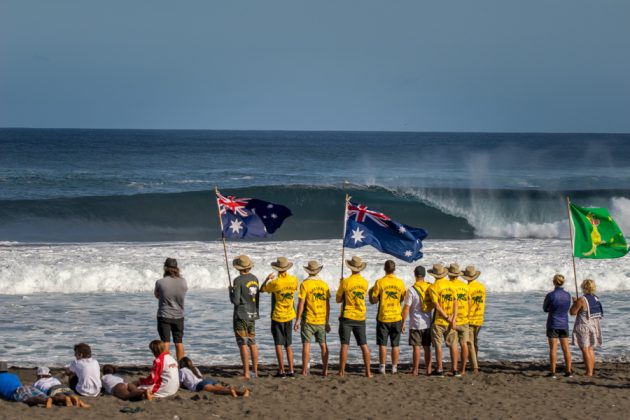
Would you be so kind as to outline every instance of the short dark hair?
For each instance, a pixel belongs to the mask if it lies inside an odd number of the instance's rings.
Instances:
[[[387,274],[390,274],[394,273],[396,266],[394,261],[392,260],[387,260],[384,264],[384,269]]]
[[[117,368],[113,365],[109,364],[105,364],[102,369],[104,375],[110,374],[114,374],[117,372]]]
[[[74,346],[74,351],[75,355],[79,355],[83,358],[91,358],[92,356],[91,348],[88,344],[84,343],[79,343]]]
[[[421,266],[416,266],[414,270],[414,273],[415,277],[425,277],[426,273],[426,271],[425,267]]]

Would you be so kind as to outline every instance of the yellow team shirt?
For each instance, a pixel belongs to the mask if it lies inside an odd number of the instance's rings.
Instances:
[[[483,326],[486,298],[486,294],[485,287],[481,282],[480,284],[476,279],[468,283],[471,302],[469,321],[469,325],[476,326]]]
[[[379,299],[378,317],[378,321],[386,323],[398,322],[402,320],[401,305],[401,301],[404,297],[406,293],[406,288],[404,282],[392,274],[389,274],[384,277],[376,281],[371,293],[372,299]]]
[[[413,286],[416,291],[418,291],[422,299],[421,300],[422,305],[421,308],[422,312],[427,313],[431,312],[435,307],[429,296],[428,291],[432,284],[425,281],[420,282],[415,282]]]
[[[314,325],[322,325],[326,324],[327,305],[330,297],[330,293],[329,286],[321,279],[314,277],[309,277],[301,283],[299,291],[299,299],[305,300],[304,318],[305,322]]]
[[[456,325],[465,325],[469,324],[469,317],[468,313],[469,309],[469,299],[470,299],[468,283],[458,278],[459,279],[452,280],[455,290],[457,296],[458,306],[458,310],[456,320]]]
[[[336,294],[336,300],[342,303],[342,313],[340,317],[353,320],[362,321],[366,319],[366,310],[365,299],[368,289],[368,282],[360,274],[356,273],[342,280]]]
[[[272,313],[271,317],[273,321],[282,323],[290,321],[296,317],[294,305],[294,297],[298,287],[298,282],[297,278],[285,272],[279,273],[277,278],[267,283],[261,290],[263,292],[272,293]]]
[[[453,284],[446,278],[442,278],[435,281],[435,282],[429,289],[429,295],[433,304],[438,303],[448,317],[452,316],[454,312],[454,304],[457,299]],[[440,313],[436,311],[435,316],[434,324],[442,326],[449,326],[449,322],[446,318],[442,317]]]

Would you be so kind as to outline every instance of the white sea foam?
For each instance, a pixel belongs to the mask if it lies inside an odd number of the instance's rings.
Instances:
[[[180,242],[155,244],[137,243],[48,244],[39,245],[7,244],[0,246],[0,294],[30,294],[44,292],[77,293],[106,292],[135,292],[152,290],[155,280],[161,277],[161,267],[166,256],[177,258],[191,289],[220,289],[227,286],[227,277],[221,243]],[[428,266],[438,261],[446,264],[457,262],[462,266],[474,263],[482,272],[481,280],[492,292],[516,292],[548,289],[551,277],[557,272],[564,273],[571,279],[572,269],[568,241],[555,239],[527,239],[505,240],[480,239],[455,241],[425,241],[425,258],[418,263]],[[254,274],[263,277],[271,271],[269,264],[276,256],[284,255],[296,263],[291,272],[303,279],[306,273],[299,267],[311,259],[318,259],[325,265],[321,275],[335,289],[340,275],[340,240],[322,240],[318,241],[303,241],[243,243],[228,242],[230,258],[242,253],[250,255],[255,263]],[[599,287],[605,290],[630,290],[630,258],[612,260],[578,260],[578,280],[589,277],[597,280]],[[360,249],[346,251],[346,256],[359,255],[369,263],[364,276],[372,282],[383,275],[382,264],[388,257],[366,246]],[[397,261],[399,275],[409,282],[414,264]]]

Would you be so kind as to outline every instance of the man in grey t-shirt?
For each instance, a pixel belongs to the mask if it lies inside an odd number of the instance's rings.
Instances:
[[[255,339],[255,320],[259,318],[259,284],[258,280],[250,271],[253,265],[249,257],[245,255],[242,255],[233,260],[233,266],[238,270],[240,274],[234,281],[234,285],[229,287],[230,300],[234,306],[233,323],[233,327],[242,360],[245,378],[250,378],[248,346],[251,354],[252,364],[252,376],[257,376],[258,372],[258,351]]]
[[[164,265],[164,277],[156,282],[154,292],[155,297],[159,300],[157,315],[157,326],[159,335],[161,340],[168,343],[172,332],[178,360],[184,357],[185,353],[183,344],[184,326],[184,302],[186,293],[188,289],[186,280],[181,276],[175,259],[171,258],[167,258]]]

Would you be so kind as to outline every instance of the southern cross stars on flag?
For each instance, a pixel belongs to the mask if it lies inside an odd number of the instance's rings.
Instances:
[[[347,209],[346,231],[343,246],[350,248],[358,248],[366,245],[370,245],[382,252],[392,255],[404,261],[411,262],[422,258],[422,240],[426,238],[427,233],[424,229],[412,227],[398,222],[380,212],[370,209],[365,205],[348,202]]]
[[[238,239],[256,237],[270,237],[282,224],[285,219],[292,215],[291,210],[284,206],[253,198],[237,198],[233,196],[224,196],[217,191],[216,194],[218,207],[223,226],[223,235],[227,238]]]

